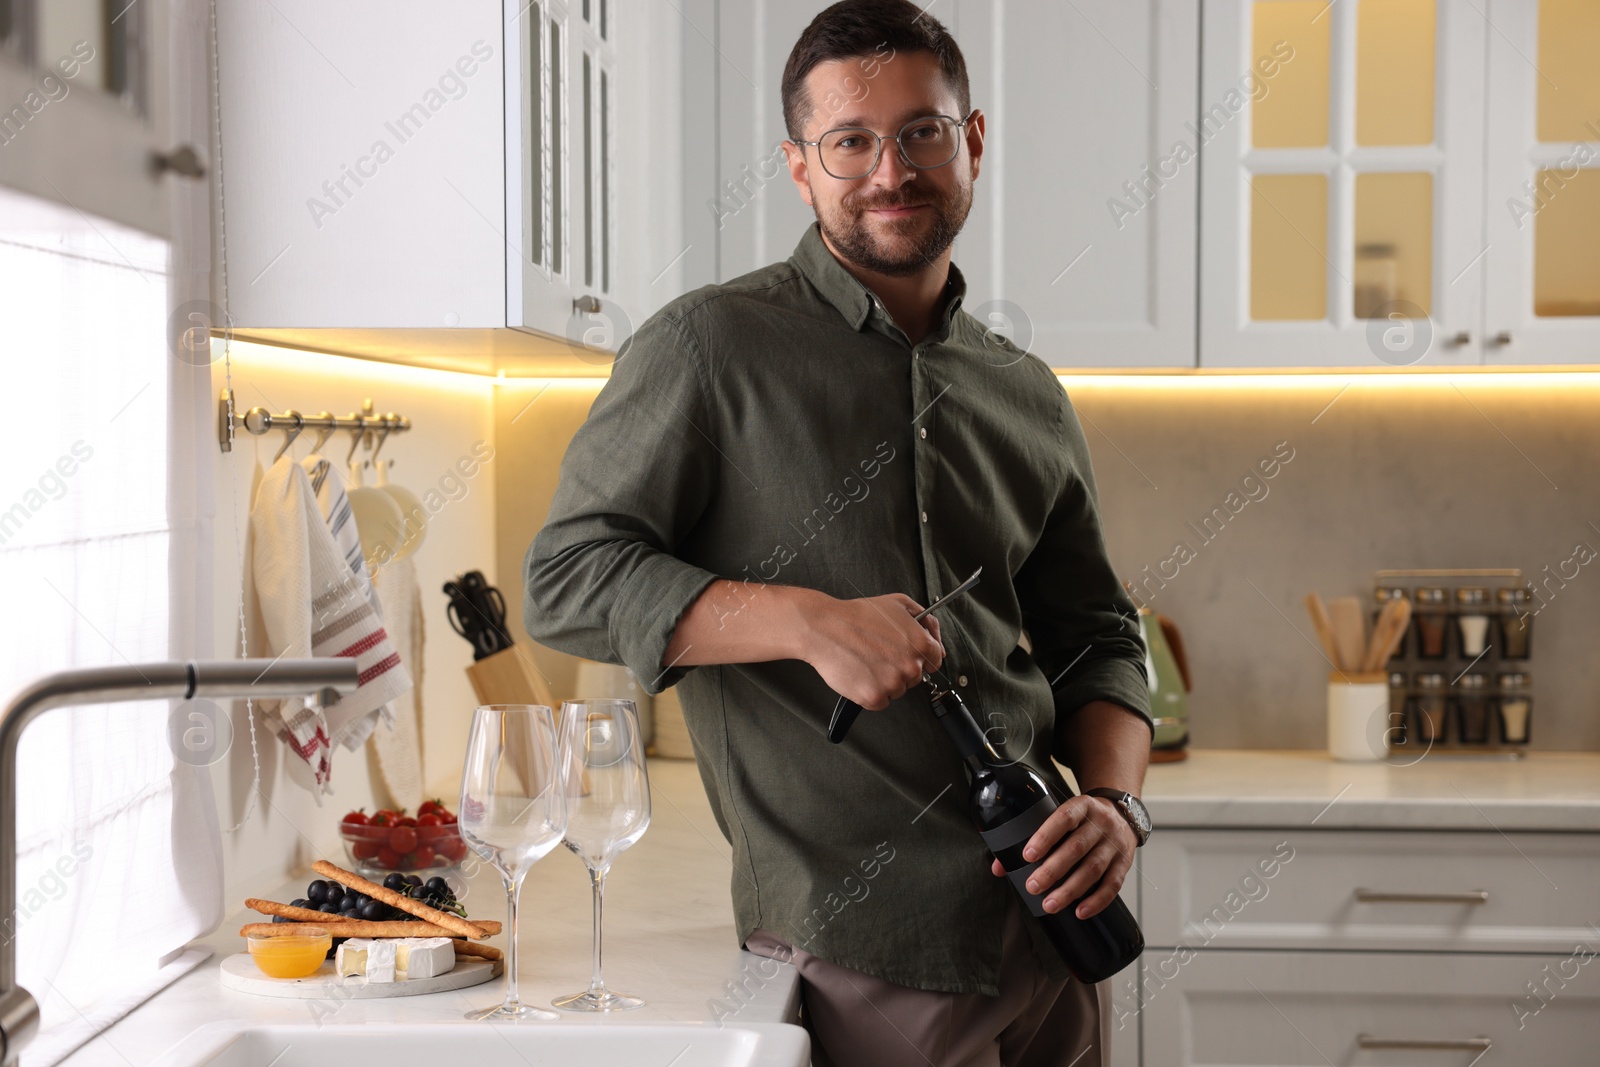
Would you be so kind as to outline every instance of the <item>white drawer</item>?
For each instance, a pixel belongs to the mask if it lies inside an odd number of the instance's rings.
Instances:
[[[1600,958],[1419,954],[1231,952],[1210,950],[1198,953],[1177,968],[1171,981],[1158,981],[1162,959],[1146,951],[1142,1017],[1144,1067],[1302,1067],[1404,1065],[1452,1067],[1595,1067],[1600,1029]],[[1528,993],[1528,982],[1544,985],[1542,1000]],[[1600,950],[1600,938],[1591,937],[1587,951]],[[1429,1047],[1403,1047],[1406,1042],[1427,1042]]]
[[[1141,851],[1140,916],[1148,945],[1200,948],[1303,948],[1566,953],[1596,934],[1590,923],[1600,920],[1600,836],[1579,834],[1253,830],[1179,830],[1156,834]]]

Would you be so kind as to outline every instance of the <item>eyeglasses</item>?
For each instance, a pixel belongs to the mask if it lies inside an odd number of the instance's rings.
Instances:
[[[971,121],[974,111],[960,121],[944,115],[927,116],[909,121],[893,137],[880,137],[875,131],[861,127],[840,127],[825,132],[815,141],[796,140],[794,144],[816,146],[824,170],[835,179],[850,180],[864,178],[873,172],[880,161],[883,141],[896,141],[900,158],[906,165],[920,170],[933,169],[949,164],[957,155],[960,144],[959,131]]]

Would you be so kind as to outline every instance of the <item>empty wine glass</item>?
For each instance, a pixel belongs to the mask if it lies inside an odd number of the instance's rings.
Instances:
[[[565,701],[561,715],[562,744],[570,759],[567,770],[568,816],[564,845],[582,858],[590,874],[593,893],[593,960],[591,984],[588,990],[553,1000],[555,1006],[569,1010],[606,1012],[642,1007],[642,999],[606,989],[602,975],[602,910],[605,878],[615,857],[642,837],[650,821],[650,793],[636,706],[628,699]]]
[[[458,819],[459,830],[470,847],[500,873],[507,895],[506,995],[502,1004],[466,1013],[469,1019],[511,1020],[560,1018],[555,1013],[521,1003],[518,993],[518,943],[517,904],[522,885],[531,866],[554,849],[564,836],[567,820],[567,789],[563,779],[565,760],[552,708],[539,705],[487,705],[476,708],[468,741]]]

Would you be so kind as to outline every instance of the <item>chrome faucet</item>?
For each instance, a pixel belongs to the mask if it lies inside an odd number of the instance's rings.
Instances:
[[[39,1008],[33,997],[17,983],[16,971],[16,766],[20,735],[44,711],[65,706],[179,698],[266,698],[303,695],[330,688],[347,695],[358,686],[357,659],[349,657],[305,659],[252,659],[155,663],[68,671],[46,676],[21,691],[0,713],[0,920],[7,928],[0,932],[0,1067],[15,1067],[22,1048],[38,1032]]]

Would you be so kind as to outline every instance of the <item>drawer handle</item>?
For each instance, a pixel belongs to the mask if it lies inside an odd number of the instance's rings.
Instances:
[[[1354,894],[1356,901],[1363,903],[1401,903],[1485,905],[1489,899],[1489,892],[1481,890],[1447,893],[1408,893],[1375,891],[1362,888],[1357,888]]]
[[[1479,1037],[1456,1039],[1421,1040],[1384,1038],[1361,1034],[1358,1038],[1358,1047],[1363,1050],[1439,1050],[1462,1051],[1486,1051],[1492,1048],[1492,1040],[1487,1037]]]

